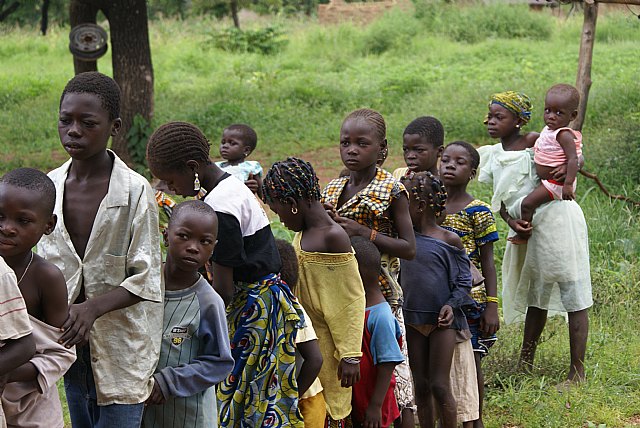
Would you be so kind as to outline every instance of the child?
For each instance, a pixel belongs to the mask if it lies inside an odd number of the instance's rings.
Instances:
[[[159,363],[153,378],[153,391],[148,399],[143,421],[143,427],[217,427],[217,412],[214,386],[228,375],[233,367],[223,300],[198,271],[211,256],[216,243],[218,226],[215,211],[202,201],[186,201],[175,207],[164,235],[167,252],[167,260],[164,266],[165,294],[165,308],[161,350]]]
[[[462,140],[448,144],[441,156],[440,167],[440,178],[447,189],[446,214],[442,227],[457,234],[461,239],[468,256],[477,269],[481,270],[484,281],[472,288],[471,295],[475,304],[466,308],[465,313],[472,336],[471,340],[474,349],[479,398],[479,416],[478,425],[482,427],[482,404],[484,393],[484,382],[481,367],[481,359],[487,355],[489,349],[497,339],[495,334],[499,327],[497,288],[497,278],[493,254],[493,242],[499,240],[495,220],[488,205],[467,193],[467,185],[475,176],[479,165],[480,157],[475,148]]]
[[[247,125],[241,124],[233,124],[224,129],[220,145],[220,154],[224,161],[216,162],[216,165],[226,172],[234,176],[247,185],[251,191],[261,197],[262,178],[263,170],[259,162],[244,160],[255,150],[257,143],[257,136],[254,130]]]
[[[520,128],[528,123],[531,116],[531,102],[525,94],[510,91],[492,95],[489,105],[489,111],[485,122],[489,135],[500,140],[500,144],[482,147],[478,150],[481,156],[479,181],[493,184],[492,211],[498,211],[511,229],[509,235],[530,235],[534,225],[536,231],[525,245],[518,246],[507,243],[502,266],[503,296],[503,311],[505,323],[510,324],[526,317],[520,363],[523,368],[530,368],[533,362],[538,340],[544,327],[548,314],[569,312],[569,325],[571,364],[567,380],[573,383],[584,379],[584,361],[588,332],[588,309],[592,304],[587,228],[582,211],[577,203],[570,201],[552,201],[537,208],[531,224],[519,218],[521,201],[540,184],[533,169],[531,148],[538,136],[537,132],[520,135]],[[567,168],[563,165],[550,172],[560,181]]]
[[[292,243],[298,256],[299,274],[297,289],[301,302],[306,309],[318,335],[323,362],[319,377],[323,386],[330,426],[335,426],[351,413],[351,387],[359,378],[359,360],[361,356],[362,330],[365,302],[364,291],[357,269],[357,263],[352,251],[348,235],[329,215],[320,203],[320,191],[317,176],[309,163],[295,158],[275,163],[265,176],[263,191],[265,201],[289,229],[297,232]]]
[[[374,242],[381,253],[381,269],[379,280],[382,292],[404,331],[404,323],[402,319],[402,291],[397,281],[400,264],[399,258],[412,259],[415,254],[415,237],[412,230],[408,207],[408,196],[403,186],[389,173],[378,167],[376,163],[387,147],[385,119],[377,112],[369,109],[360,109],[349,114],[342,124],[340,135],[340,152],[343,163],[350,171],[350,175],[332,180],[323,191],[322,200],[337,223],[342,226],[350,236],[361,236]],[[409,368],[406,362],[406,346],[403,340],[403,351],[405,362],[396,367],[396,396],[405,426],[413,426],[413,390]]]
[[[119,86],[110,78],[95,71],[76,75],[66,86],[61,96],[58,129],[61,143],[72,159],[48,174],[56,187],[56,202],[54,212],[58,219],[58,227],[49,235],[45,235],[38,245],[38,254],[57,266],[65,277],[70,305],[60,342],[69,348],[78,344],[77,359],[65,376],[65,386],[72,424],[85,427],[98,426],[137,427],[141,420],[145,402],[151,391],[150,378],[158,362],[163,314],[158,216],[154,193],[146,179],[133,171],[107,147],[109,138],[116,135],[121,128]]]
[[[544,117],[545,126],[534,145],[534,160],[536,164],[536,171],[542,182],[522,201],[521,212],[521,219],[530,224],[534,212],[539,206],[552,200],[575,200],[576,178],[579,167],[579,157],[582,153],[582,134],[567,126],[576,118],[579,101],[579,94],[576,88],[567,84],[558,84],[553,86],[548,90],[545,98]],[[566,164],[566,174],[563,180],[554,179],[553,169]],[[517,245],[526,242],[528,236],[517,235],[510,241]]]
[[[15,274],[0,256],[0,396],[2,396],[10,372],[28,361],[35,353],[35,343],[25,303],[18,287]],[[6,421],[2,405],[0,402],[0,428],[6,428]],[[4,235],[4,223],[0,218],[0,230]]]
[[[430,173],[411,173],[402,180],[413,196],[410,200],[410,211],[416,235],[416,259],[401,261],[401,281],[405,297],[403,308],[405,311],[410,364],[414,379],[420,424],[423,428],[432,426],[434,417],[431,413],[431,396],[433,396],[443,428],[456,428],[457,405],[451,390],[450,379],[451,364],[456,340],[456,332],[468,328],[462,307],[473,302],[469,296],[471,285],[470,263],[460,239],[457,235],[438,226],[436,219],[444,213],[446,198],[446,192],[441,182]]]
[[[56,226],[56,218],[53,212],[55,201],[55,187],[47,175],[35,169],[20,168],[7,173],[0,181],[0,216],[3,220],[0,235],[5,243],[0,248],[0,254],[19,277],[18,285],[24,298],[33,328],[33,336],[36,342],[36,353],[31,360],[11,372],[1,401],[9,427],[39,427],[64,428],[64,421],[56,383],[64,374],[75,360],[75,348],[68,349],[57,343],[61,335],[60,328],[68,317],[67,290],[64,277],[58,268],[31,251],[44,234],[50,234]]]
[[[393,173],[394,178],[399,179],[411,171],[430,171],[434,176],[438,176],[438,169],[437,162],[440,157],[443,150],[444,136],[444,128],[440,121],[434,117],[428,116],[424,116],[413,120],[405,129],[403,135],[403,155],[407,167],[396,169]]]
[[[210,146],[206,138],[196,126],[183,122],[170,122],[158,128],[148,140],[147,159],[151,172],[177,194],[187,197],[198,196],[213,208],[218,217],[218,242],[212,256],[214,287],[227,303],[227,317],[234,367],[232,372],[218,386],[217,394],[220,426],[233,427],[244,425],[260,426],[266,423],[276,423],[298,427],[303,425],[297,404],[298,396],[296,379],[290,376],[295,367],[295,333],[303,323],[299,304],[279,275],[281,262],[267,216],[254,194],[240,181],[223,171],[209,159]]]
[[[324,428],[326,420],[326,403],[324,399],[323,388],[318,376],[323,364],[323,360],[317,337],[310,319],[301,305],[305,320],[305,327],[298,331],[296,339],[296,363],[299,400],[299,407],[303,417],[305,428]],[[276,245],[282,260],[281,278],[286,284],[298,284],[298,265],[296,252],[291,244],[281,239],[276,239]],[[296,294],[296,288],[292,285],[291,290]]]
[[[359,272],[365,288],[366,304],[362,348],[363,356],[360,364],[361,378],[353,387],[353,407],[352,420],[356,426],[375,427],[389,427],[400,415],[394,393],[395,379],[393,373],[395,366],[404,360],[400,344],[402,337],[399,323],[395,318],[379,287],[378,280],[380,262],[380,253],[374,244],[365,238],[357,236],[351,239],[358,263]]]
[[[439,176],[438,160],[442,153],[444,137],[444,128],[438,119],[431,117],[421,117],[416,119],[407,126],[404,133],[404,156],[407,167],[394,170],[394,177],[399,179],[413,172],[431,172],[435,177]],[[457,410],[457,419],[465,428],[473,425],[473,421],[477,420],[479,416],[478,392],[476,382],[469,380],[471,376],[477,376],[477,369],[474,357],[473,348],[468,337],[471,333],[467,331],[461,331],[457,338],[457,342],[454,351],[451,374],[452,390],[458,403]],[[443,215],[437,219],[440,224],[444,219]]]

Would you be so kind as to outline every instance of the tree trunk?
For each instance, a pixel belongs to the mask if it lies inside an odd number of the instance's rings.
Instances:
[[[80,24],[89,23],[95,24],[98,10],[98,6],[95,1],[87,0],[71,0],[69,7],[70,19],[70,24],[72,28]],[[75,74],[90,71],[97,71],[97,61],[81,61],[74,57],[73,58],[74,68]]]
[[[134,118],[138,114],[150,122],[153,115],[153,72],[149,39],[146,0],[120,0],[113,2],[109,2],[103,10],[109,21],[110,25],[114,79],[120,86],[122,92],[121,115],[123,124],[119,134],[113,139],[112,148],[127,164],[132,165],[126,136],[130,129]]]
[[[16,11],[19,6],[19,2],[15,1],[9,5],[6,9],[3,10],[5,1],[1,1],[0,4],[0,22],[4,21],[8,16],[14,12]]]
[[[238,13],[238,8],[239,10],[238,4],[238,0],[231,0],[230,3],[230,9],[234,25],[237,29],[240,29],[240,25]]]
[[[598,4],[592,0],[588,0],[584,2],[584,19],[579,56],[578,69],[576,81],[576,86],[580,96],[580,101],[578,109],[578,114],[572,125],[573,129],[581,130],[585,119],[589,92],[592,82],[591,77],[591,73],[593,50],[595,39],[595,32],[598,13]]]
[[[41,27],[40,25],[42,35],[45,36],[48,28],[48,13],[50,2],[50,0],[43,0],[41,14]]]

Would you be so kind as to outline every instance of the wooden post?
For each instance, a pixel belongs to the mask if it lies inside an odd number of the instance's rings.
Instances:
[[[594,42],[595,42],[595,32],[598,13],[598,4],[593,0],[584,0],[584,19],[579,56],[578,69],[576,81],[576,86],[580,96],[580,101],[577,118],[573,122],[573,129],[581,130],[585,119],[589,92],[592,83],[591,76],[591,72]]]

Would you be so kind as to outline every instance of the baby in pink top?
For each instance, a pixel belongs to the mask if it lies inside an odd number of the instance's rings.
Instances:
[[[541,184],[524,199],[521,206],[521,218],[530,223],[536,208],[554,199],[575,200],[576,178],[579,167],[579,159],[582,153],[582,134],[568,127],[569,123],[576,118],[579,101],[579,94],[576,88],[567,84],[558,84],[551,87],[547,92],[545,99],[544,118],[545,126],[535,144],[534,149],[534,158],[537,173],[541,179]],[[566,174],[563,180],[554,179],[554,174],[559,166],[566,165]],[[528,238],[518,235],[509,240],[515,244],[524,243]]]

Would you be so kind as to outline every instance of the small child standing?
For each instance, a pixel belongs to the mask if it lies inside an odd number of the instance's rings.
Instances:
[[[582,153],[582,133],[568,127],[571,121],[576,119],[580,96],[576,88],[567,84],[558,84],[551,87],[546,93],[544,111],[544,118],[545,126],[534,144],[534,161],[536,165],[536,171],[542,182],[527,196],[523,199],[521,207],[521,219],[530,224],[536,209],[542,205],[553,200],[575,200],[576,178],[579,168],[579,158]],[[566,175],[563,180],[559,180],[554,177],[555,168],[566,165]],[[525,243],[529,237],[522,235],[517,235],[510,241],[515,244]]]
[[[380,267],[380,253],[374,244],[365,238],[356,236],[351,239],[358,263],[358,267],[365,289],[366,302],[364,328],[362,347],[363,356],[360,363],[360,380],[353,386],[353,407],[352,420],[356,426],[385,428],[391,426],[400,415],[394,391],[395,385],[394,367],[405,360],[401,350],[402,336],[399,323],[395,318],[379,287],[378,278]]]
[[[19,168],[4,175],[0,181],[0,234],[4,244],[0,246],[0,254],[19,277],[18,284],[25,301],[33,329],[33,334],[36,344],[36,353],[30,361],[10,372],[2,399],[8,427],[64,428],[64,420],[56,383],[75,361],[75,347],[67,348],[58,343],[62,333],[60,329],[67,318],[68,311],[66,282],[59,269],[31,251],[44,234],[50,234],[55,227],[57,218],[53,213],[56,192],[54,184],[43,172],[29,168]]]
[[[218,419],[214,386],[229,374],[234,364],[231,354],[223,300],[198,271],[211,256],[217,239],[217,217],[213,209],[204,202],[195,200],[181,203],[175,207],[164,235],[167,252],[167,260],[164,266],[165,292],[165,307],[162,340],[159,363],[153,378],[153,391],[148,399],[143,421],[143,427],[191,427],[195,428],[216,427]]]
[[[416,235],[416,258],[410,261],[401,260],[401,282],[405,296],[404,306],[410,364],[415,384],[419,418],[422,427],[431,427],[435,418],[432,413],[431,400],[432,395],[443,428],[456,428],[457,405],[451,389],[450,373],[457,331],[468,329],[462,306],[474,303],[469,296],[471,282],[470,263],[460,239],[457,235],[438,226],[436,219],[444,213],[446,199],[446,192],[442,183],[429,172],[413,173],[403,178],[403,182],[412,195],[410,202],[410,211]]]
[[[438,176],[438,161],[443,150],[444,136],[444,129],[442,123],[434,117],[428,116],[424,116],[415,119],[406,127],[403,133],[403,155],[407,167],[400,168],[396,169],[393,173],[394,178],[399,179],[411,171],[415,172],[424,171],[430,171],[434,176]]]
[[[339,425],[351,412],[351,387],[360,377],[359,368],[362,340],[362,327],[364,320],[365,296],[357,265],[347,233],[333,220],[320,203],[320,191],[317,176],[309,163],[297,158],[288,158],[287,160],[275,163],[266,174],[263,187],[265,201],[287,227],[296,232],[293,243],[298,258],[299,272],[297,291],[301,302],[308,314],[317,333],[323,361],[319,376],[324,391],[329,427]]]
[[[59,222],[55,230],[42,238],[38,245],[38,254],[57,266],[65,277],[70,305],[60,342],[70,348],[77,344],[77,360],[65,375],[65,387],[72,425],[86,427],[111,427],[126,428],[139,426],[151,387],[149,380],[158,362],[163,312],[158,212],[153,190],[146,179],[132,170],[107,147],[110,138],[120,132],[120,89],[114,80],[98,72],[79,73],[66,85],[60,100],[58,131],[61,142],[71,159],[48,174],[56,188],[56,202],[54,212]]]
[[[263,169],[258,161],[249,161],[245,159],[255,150],[257,143],[257,134],[252,128],[244,124],[233,124],[224,129],[220,145],[220,154],[224,161],[219,161],[215,164],[226,172],[234,176],[247,185],[253,193],[261,197]]]
[[[324,399],[323,388],[318,376],[323,364],[322,354],[318,343],[318,339],[310,319],[303,307],[302,308],[305,321],[305,326],[297,332],[296,341],[296,363],[299,400],[299,408],[303,418],[305,428],[324,428],[326,420],[326,403]],[[294,248],[290,243],[281,239],[276,239],[276,245],[282,260],[281,278],[286,284],[297,284],[299,276],[297,256]],[[290,286],[293,293],[298,293],[295,285]]]
[[[482,421],[482,408],[484,393],[484,381],[480,362],[488,353],[489,349],[497,339],[495,334],[499,327],[497,288],[497,278],[493,254],[493,242],[498,240],[496,222],[489,205],[467,193],[467,185],[476,175],[480,160],[480,155],[472,145],[463,141],[457,141],[447,145],[442,155],[440,165],[440,177],[447,190],[446,215],[442,227],[457,234],[461,239],[468,256],[475,267],[481,271],[485,281],[472,288],[471,295],[475,304],[464,309],[472,336],[471,341],[473,346],[478,386],[479,402],[479,426],[483,426]]]

